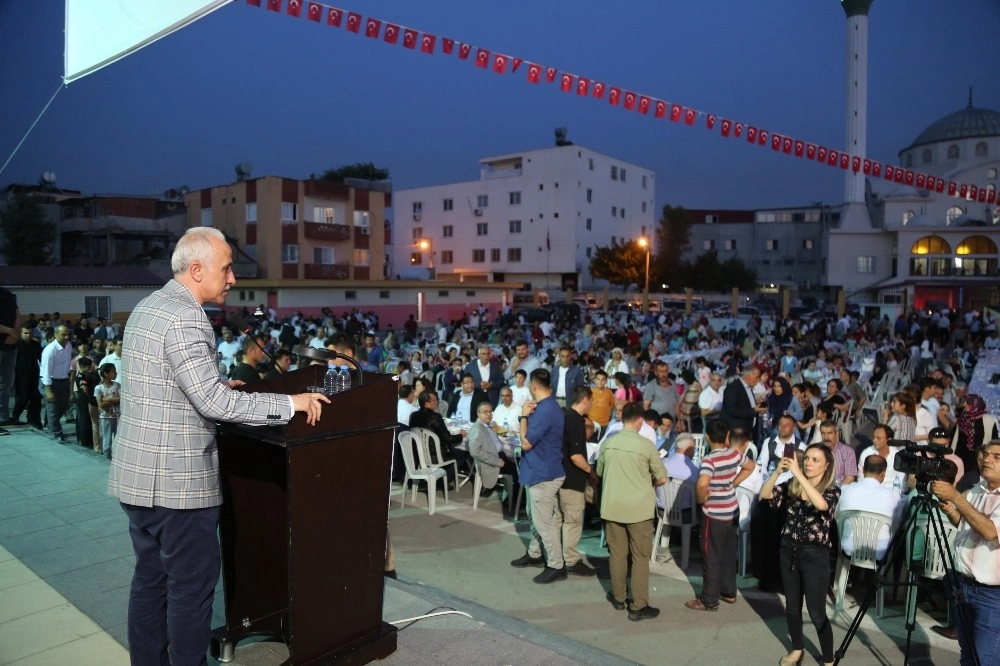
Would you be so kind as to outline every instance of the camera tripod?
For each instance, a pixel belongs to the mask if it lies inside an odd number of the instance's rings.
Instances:
[[[946,596],[954,605],[961,620],[960,625],[965,635],[966,643],[972,653],[973,663],[977,666],[981,664],[972,634],[972,627],[968,620],[962,603],[961,580],[955,568],[954,559],[946,541],[942,517],[936,506],[936,502],[928,491],[920,490],[907,508],[905,518],[891,539],[884,557],[879,563],[874,574],[875,583],[869,589],[841,644],[835,653],[835,665],[840,663],[847,651],[880,586],[885,585],[885,576],[911,552],[919,536],[911,530],[926,518],[926,526],[922,535],[925,558],[929,547],[934,547],[938,556],[946,564],[944,576]],[[912,634],[915,628],[916,602],[916,590],[910,588],[922,586],[915,574],[923,570],[923,560],[916,562],[911,559],[908,563],[909,581],[901,584],[907,589],[906,615],[905,624],[907,634],[903,666],[908,665]],[[908,537],[910,549],[906,549]]]

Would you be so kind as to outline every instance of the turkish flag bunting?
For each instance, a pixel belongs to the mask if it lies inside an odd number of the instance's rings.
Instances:
[[[670,113],[670,120],[673,122],[679,122],[683,112],[683,106],[676,104],[671,104]]]
[[[465,43],[461,43],[459,47],[459,58],[463,60],[467,59],[469,57],[471,50],[471,45]]]
[[[261,7],[261,0],[247,0],[247,4],[251,6]]]
[[[996,203],[996,190],[988,190],[987,197],[987,203],[992,204]]]
[[[885,170],[885,179],[891,182],[894,178],[895,172],[895,167],[891,165],[886,165]]]
[[[381,27],[381,21],[370,17],[367,21],[366,27],[365,36],[371,38],[376,38],[379,36]]]
[[[912,170],[905,170],[905,176],[904,181],[906,185],[910,186],[914,186],[915,175]]]
[[[639,100],[639,105],[638,110],[640,114],[647,115],[651,104],[651,98],[647,96],[641,96]]]
[[[655,118],[665,118],[666,115],[667,103],[661,100],[657,100],[654,114]]]
[[[817,156],[817,145],[809,143],[806,147],[806,155],[807,159],[811,160],[815,160]]]
[[[759,145],[763,146],[767,144],[768,138],[768,131],[761,129],[758,132],[758,141]]]
[[[917,174],[916,179],[916,187],[920,189],[925,189],[926,183],[926,176],[923,174]]]
[[[721,125],[721,130],[722,136],[727,137],[730,135],[731,125],[731,121],[727,119],[723,119]]]
[[[708,114],[706,118],[706,127],[709,131],[713,129],[716,122],[716,116],[713,114]]]
[[[301,16],[301,12],[302,6],[301,0],[289,0],[286,13],[291,16],[298,18]]]
[[[772,132],[771,140],[771,144],[772,150],[776,151],[780,151],[783,137],[780,135]]]
[[[421,41],[421,52],[429,54],[433,54],[436,40],[436,36],[429,34],[424,34]]]
[[[563,73],[561,76],[561,80],[560,87],[563,92],[569,92],[573,90],[574,76],[568,73]]]
[[[827,164],[830,166],[836,166],[839,161],[839,152],[835,150],[832,149],[828,150],[828,155]]]
[[[689,109],[685,109],[685,124],[690,126],[694,125],[697,116],[697,112],[693,109],[687,108]]]
[[[800,140],[795,140],[794,145],[794,155],[797,157],[803,157],[805,150],[805,143]]]
[[[500,54],[495,54],[493,61],[493,71],[499,74],[504,74],[506,71],[507,60],[507,56]]]
[[[387,22],[384,34],[384,42],[391,44],[397,44],[399,39],[400,27]]]
[[[268,0],[266,8],[271,11],[277,12],[281,11],[282,4],[282,0]]]
[[[487,50],[481,48],[477,48],[477,52],[475,64],[477,67],[484,68],[488,67],[490,59],[490,52]]]
[[[362,16],[354,12],[349,12],[348,15],[347,26],[347,30],[359,35],[362,21]]]
[[[956,194],[957,186],[955,182],[949,181],[948,185],[947,192],[949,196],[955,196]]]
[[[417,44],[418,34],[416,30],[405,28],[403,35],[403,47],[410,49],[415,49]]]
[[[784,136],[782,144],[782,151],[787,154],[792,154],[792,149],[793,143],[791,139]]]
[[[977,186],[971,185],[968,191],[968,198],[971,200],[976,200],[978,195],[978,190]]]
[[[335,8],[329,8],[327,14],[327,26],[340,27],[342,22],[343,14],[342,10]]]
[[[851,160],[850,161],[850,156],[846,153],[840,153],[840,167],[845,170],[849,169]]]
[[[549,66],[546,70],[546,82],[551,83],[555,81],[557,73],[557,69]]]
[[[977,200],[980,203],[985,203],[987,198],[987,190],[984,188],[979,188]]]
[[[523,58],[516,58],[516,57],[512,59],[512,67],[511,69],[512,73],[516,73],[519,68],[523,62]]]
[[[899,183],[904,183],[905,179],[905,173],[904,169],[897,167],[895,171],[894,178],[894,182]]]
[[[882,166],[881,162],[874,161],[872,165],[872,175],[877,178],[881,176]]]
[[[453,39],[447,38],[442,38],[442,50],[444,54],[449,55],[453,53],[455,43]]]
[[[307,10],[307,18],[312,21],[319,22],[321,21],[323,9],[321,5],[317,3],[313,2],[309,2]]]
[[[856,156],[855,155],[852,159],[851,167],[854,173],[860,172],[861,167],[861,158]]]
[[[605,89],[605,84],[601,82],[594,82],[592,96],[599,99],[603,98]]]
[[[620,88],[616,87],[611,87],[609,90],[609,94],[608,98],[611,105],[618,106],[621,93]]]
[[[963,198],[967,198],[968,192],[968,187],[966,184],[962,184],[959,188],[959,197],[965,199]]]
[[[530,63],[528,69],[527,80],[531,83],[537,84],[540,80],[541,72],[541,66],[533,63]]]
[[[872,168],[872,163],[870,159],[866,158],[863,161],[863,165],[862,170],[865,175],[870,175]]]
[[[817,151],[816,158],[817,162],[826,162],[827,154],[827,147],[820,146]]]
[[[749,126],[747,130],[747,139],[749,143],[756,143],[757,135],[757,128],[754,126]]]
[[[590,83],[589,79],[582,77],[578,77],[576,85],[576,91],[578,95],[583,96],[587,96],[589,93],[589,87]]]
[[[936,178],[935,187],[935,192],[939,193],[943,193],[945,189],[946,185],[944,179],[940,178]]]
[[[733,134],[735,138],[740,138],[742,134],[744,126],[743,122],[736,122],[733,129]]]
[[[634,109],[635,107],[637,97],[635,93],[630,91],[626,91],[623,105],[625,109],[630,111]]]

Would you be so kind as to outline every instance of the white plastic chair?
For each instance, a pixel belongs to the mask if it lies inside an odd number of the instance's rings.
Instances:
[[[941,556],[937,541],[930,527],[927,515],[922,515],[917,517],[906,539],[906,543],[908,574],[908,583],[906,605],[907,612],[906,617],[910,619],[912,611],[916,607],[917,587],[914,581],[918,575],[931,580],[941,580],[946,576],[947,564]],[[915,539],[923,539],[926,534],[926,541],[924,545],[923,572],[917,573],[912,565],[912,550]],[[957,528],[950,523],[945,517],[942,523],[944,532],[941,536],[944,542],[944,547],[953,552],[953,545]],[[952,605],[948,604],[948,622],[947,626],[951,626],[950,611]]]
[[[745,515],[741,514],[738,529],[738,569],[740,577],[745,577],[746,575],[749,551],[749,538],[750,534],[751,518],[758,499],[758,494],[746,488],[736,487],[735,490],[738,500],[741,505],[745,502],[749,502],[749,507]]]
[[[835,584],[836,595],[834,609],[842,610],[850,567],[856,567],[876,571],[879,561],[876,556],[876,551],[879,534],[883,527],[892,528],[892,519],[884,515],[863,511],[843,511],[838,517],[838,534],[843,535],[845,525],[850,521],[853,553],[850,557],[845,556],[842,549],[838,543],[838,557]],[[885,587],[880,585],[877,592],[876,603],[876,612],[878,617],[882,617],[884,606],[884,593]]]
[[[403,490],[401,494],[401,509],[405,505],[405,501],[407,484],[411,481],[424,480],[428,486],[428,499],[429,515],[433,515],[435,511],[437,486],[437,480],[441,478],[446,505],[448,501],[448,492],[446,474],[442,468],[435,468],[424,465],[421,459],[419,468],[413,459],[413,449],[418,450],[418,455],[422,457],[424,448],[417,435],[412,432],[402,431],[397,434],[406,470],[403,481]],[[411,492],[411,502],[415,503],[417,490],[416,485],[414,485]]]
[[[458,464],[456,460],[452,459],[445,459],[442,454],[441,442],[437,434],[428,429],[416,427],[411,429],[417,436],[422,444],[422,448],[425,453],[422,459],[422,465],[434,468],[440,468],[444,469],[451,465],[455,471],[456,482],[459,478],[458,469]],[[465,480],[468,481],[468,475],[465,475]],[[433,457],[429,454],[433,453]]]
[[[670,479],[666,485],[657,487],[656,492],[663,497],[664,509],[657,509],[658,524],[653,543],[653,547],[650,562],[655,561],[665,526],[669,527],[680,527],[682,536],[681,549],[681,568],[686,570],[689,560],[691,537],[691,531],[698,523],[698,508],[694,483],[677,479]],[[682,508],[686,503],[690,508],[690,522],[684,522]],[[669,549],[670,541],[670,529],[667,529],[664,547]],[[684,501],[686,497],[690,502]]]
[[[482,488],[481,465],[480,461],[474,459],[475,473],[475,477],[473,489],[473,511],[478,510],[478,504]],[[509,474],[500,474],[498,480],[503,483],[507,501],[509,507],[512,507],[514,499],[512,495],[513,483],[513,476]]]
[[[705,434],[693,434],[691,435],[694,440],[694,460],[700,461],[709,451],[708,443]]]

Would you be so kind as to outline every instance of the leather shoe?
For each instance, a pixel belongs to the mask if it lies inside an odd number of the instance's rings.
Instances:
[[[530,567],[541,567],[545,566],[545,560],[541,557],[535,558],[526,553],[522,556],[510,562],[511,566],[518,568]]]
[[[480,491],[480,498],[487,498],[491,497],[494,493],[494,489],[484,489]]]
[[[545,584],[566,579],[567,575],[564,568],[554,568],[545,566],[544,570],[533,578],[534,583]]]
[[[581,560],[572,565],[566,567],[566,572],[571,575],[588,577],[596,575],[596,571]]]
[[[956,628],[945,627],[940,625],[936,625],[931,627],[932,631],[945,638],[952,640],[958,640],[958,632]]]
[[[615,599],[613,593],[609,590],[606,596],[607,599],[614,609],[620,611],[625,610],[626,606],[625,602],[620,602]]]
[[[630,610],[628,614],[628,619],[631,621],[639,621],[647,619],[654,619],[660,614],[660,610],[648,605],[638,610]]]

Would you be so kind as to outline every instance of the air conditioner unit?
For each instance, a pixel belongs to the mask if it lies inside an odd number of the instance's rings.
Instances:
[[[417,222],[421,221],[421,214],[414,213],[412,217],[413,221]]]
[[[473,210],[475,216],[482,216],[483,214],[483,210],[479,208],[477,208]]]
[[[705,216],[705,221],[707,224],[718,223],[719,219],[718,215],[710,214]]]
[[[365,236],[369,236],[370,234],[370,228],[368,227],[361,227],[360,230],[361,235]]]

